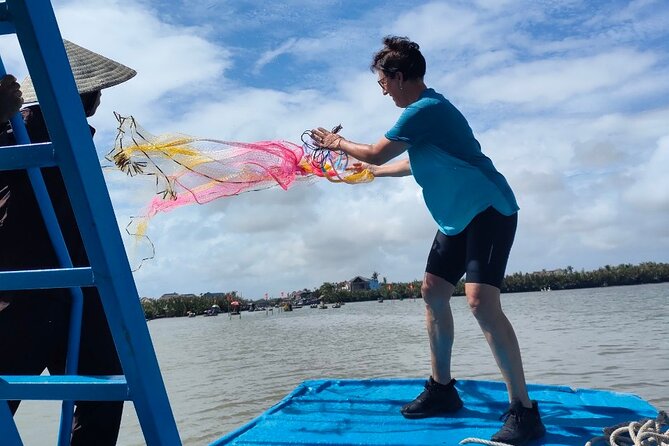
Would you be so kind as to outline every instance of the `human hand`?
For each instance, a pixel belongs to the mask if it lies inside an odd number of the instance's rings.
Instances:
[[[19,84],[13,75],[5,75],[0,81],[0,122],[7,122],[11,117],[13,115],[19,111],[23,103],[23,99]]]
[[[341,126],[338,126],[333,129],[333,131],[329,131],[324,128],[320,127],[311,131],[311,137],[314,141],[317,146],[323,148],[333,150],[339,150],[341,147],[341,142],[343,138],[336,133],[341,129]]]
[[[375,165],[362,162],[356,162],[351,165],[347,166],[346,170],[357,174],[362,172],[366,170],[373,174],[376,167]]]

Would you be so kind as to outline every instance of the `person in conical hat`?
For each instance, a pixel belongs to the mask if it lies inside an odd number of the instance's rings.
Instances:
[[[63,289],[48,290],[0,291],[0,337],[2,344],[0,351],[0,375],[39,375],[47,368],[52,375],[65,373],[70,306],[70,293]],[[29,179],[25,170],[0,171],[0,215],[5,216],[0,223],[0,271],[56,268],[61,266],[53,248]],[[84,301],[78,373],[84,375],[119,375],[123,372],[107,322],[97,288],[83,288]],[[119,63],[65,40],[66,51],[87,118],[93,116],[100,102],[101,90],[125,82],[136,75],[135,71]],[[77,401],[70,445],[116,445],[123,409],[123,401]],[[59,167],[41,169],[73,266],[84,267],[90,266]],[[32,143],[46,142],[50,139],[31,79],[27,77],[21,85],[22,97],[27,106],[21,111]],[[15,141],[9,123],[0,123],[0,146],[13,145]],[[10,408],[15,414],[19,401],[9,401]]]
[[[87,118],[94,114],[100,99],[101,90],[120,84],[136,76],[136,71],[122,64],[64,39],[64,44],[78,91],[81,96]],[[30,76],[27,76],[21,84],[21,90],[23,94],[24,104],[39,102]],[[97,102],[94,109],[92,106]]]

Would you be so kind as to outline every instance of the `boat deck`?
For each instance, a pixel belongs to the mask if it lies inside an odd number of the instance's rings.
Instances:
[[[369,380],[321,380],[305,381],[281,401],[254,420],[216,441],[211,445],[354,445],[457,445],[463,438],[474,437],[487,439],[502,426],[499,418],[508,406],[505,383],[486,381],[458,381],[457,386],[465,406],[453,416],[414,420],[404,419],[399,412],[401,406],[415,397],[422,389],[425,380],[411,379],[373,379]],[[592,438],[602,434],[602,429],[622,422],[657,417],[657,411],[652,405],[635,395],[588,389],[575,390],[564,386],[528,385],[531,398],[538,400],[547,434],[537,445],[583,445]]]

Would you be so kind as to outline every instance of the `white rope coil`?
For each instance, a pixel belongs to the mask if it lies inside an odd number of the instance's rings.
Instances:
[[[496,442],[494,441],[477,438],[470,437],[463,439],[458,443],[462,445],[470,443],[481,444],[489,446],[513,446],[506,443]]]
[[[660,411],[655,420],[649,419],[619,424],[611,427],[603,428],[604,435],[594,438],[587,442],[585,446],[593,446],[598,443],[603,442],[612,446],[621,446],[625,445],[642,446],[669,446],[669,418],[666,412]]]

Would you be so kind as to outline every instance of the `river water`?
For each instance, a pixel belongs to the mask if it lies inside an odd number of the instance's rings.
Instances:
[[[205,445],[252,419],[280,400],[303,380],[329,378],[424,377],[430,373],[428,342],[424,326],[424,304],[417,300],[354,303],[326,310],[303,308],[290,312],[267,312],[243,313],[240,319],[227,316],[165,319],[148,322],[151,334],[183,442],[187,445]],[[669,409],[669,283],[659,284],[502,295],[503,306],[516,331],[521,346],[528,382],[606,389],[640,395],[659,409]],[[452,305],[457,334],[453,352],[453,376],[462,379],[501,380],[500,375],[486,343],[463,297],[453,297]],[[25,446],[55,444],[60,403],[26,402],[22,404],[16,418]],[[119,445],[144,445],[143,439],[132,404],[126,403]]]

